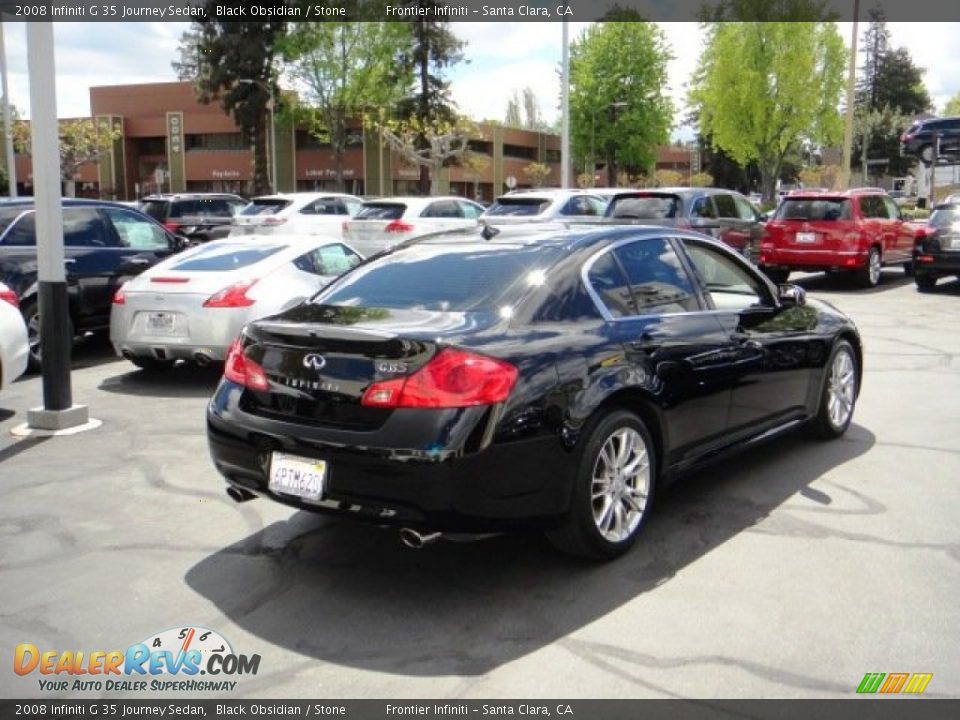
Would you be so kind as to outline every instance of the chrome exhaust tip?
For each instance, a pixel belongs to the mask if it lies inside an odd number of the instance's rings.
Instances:
[[[206,367],[210,366],[213,362],[213,358],[206,354],[201,352],[196,352],[193,356],[194,361],[201,367]]]
[[[234,486],[230,486],[226,490],[227,495],[233,500],[238,503],[242,503],[256,498],[256,495],[247,491]]]
[[[404,528],[400,530],[400,537],[403,544],[412,549],[421,549],[427,545],[436,541],[443,535],[439,532],[425,533],[421,533],[415,530],[408,528]]]

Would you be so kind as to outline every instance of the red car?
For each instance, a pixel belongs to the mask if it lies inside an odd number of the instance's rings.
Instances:
[[[784,198],[767,224],[760,250],[759,266],[775,282],[784,283],[792,271],[806,271],[849,272],[854,280],[863,287],[874,287],[879,283],[882,267],[889,265],[902,265],[908,274],[912,271],[912,255],[917,231],[904,221],[897,205],[883,189],[863,188],[843,192],[824,192],[808,191],[794,192]]]

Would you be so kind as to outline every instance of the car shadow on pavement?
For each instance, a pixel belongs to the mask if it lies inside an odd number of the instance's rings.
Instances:
[[[877,440],[867,429],[853,425],[845,439],[824,444],[795,437],[781,438],[725,464],[687,477],[662,494],[635,548],[611,563],[597,564],[566,557],[552,550],[539,535],[504,535],[472,543],[436,542],[419,551],[405,548],[394,531],[298,512],[205,558],[187,571],[185,582],[245,632],[300,655],[328,663],[373,671],[420,676],[478,676],[558,641],[591,663],[615,662],[600,648],[568,637],[624,605],[641,599],[730,539],[745,532],[814,541],[844,536],[830,521],[841,515],[885,513],[884,505],[854,489],[824,478],[825,474],[867,452]],[[717,583],[736,582],[733,578],[717,577]],[[642,613],[642,603],[631,608]]]
[[[883,270],[878,286],[871,288],[863,288],[854,283],[846,273],[819,273],[814,275],[788,280],[792,283],[801,286],[809,292],[827,291],[838,292],[848,292],[860,294],[871,294],[889,291],[902,286],[913,284],[912,277],[906,276],[901,268],[894,267]]]
[[[206,367],[200,367],[191,363],[179,362],[167,370],[152,372],[141,370],[124,360],[124,367],[128,372],[106,378],[99,384],[99,389],[106,392],[147,397],[180,398],[211,397],[222,375],[223,370],[222,365],[217,364]]]

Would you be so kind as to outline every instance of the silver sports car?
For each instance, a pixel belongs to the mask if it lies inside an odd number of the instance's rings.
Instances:
[[[205,365],[223,360],[230,345],[247,322],[287,309],[299,303],[360,262],[361,256],[339,240],[317,236],[251,236],[209,242],[171,257],[124,284],[115,295],[111,312],[110,337],[116,352],[144,370],[160,370],[170,366],[178,359],[190,360]]]

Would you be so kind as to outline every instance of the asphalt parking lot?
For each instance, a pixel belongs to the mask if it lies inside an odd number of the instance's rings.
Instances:
[[[207,455],[204,406],[219,377],[216,370],[182,367],[154,378],[113,357],[106,342],[92,338],[75,352],[74,397],[104,423],[95,431],[64,438],[16,440],[9,432],[42,397],[38,377],[23,378],[0,397],[0,647],[7,657],[0,678],[2,697],[131,697],[135,692],[41,692],[37,673],[19,678],[8,665],[15,645],[30,642],[45,650],[119,650],[170,627],[215,628],[238,652],[262,655],[258,675],[240,678],[229,698],[417,698],[851,697],[866,672],[930,672],[929,697],[960,696],[960,524],[960,283],[943,281],[936,295],[920,295],[900,270],[889,269],[875,291],[854,290],[820,275],[800,282],[853,316],[864,336],[865,379],[853,426],[843,440],[821,444],[798,437],[782,438],[725,466],[689,478],[662,495],[637,548],[616,563],[593,565],[558,556],[536,536],[501,536],[469,544],[440,542],[417,552],[403,547],[396,532],[323,518],[259,500],[239,505],[228,499]]]

